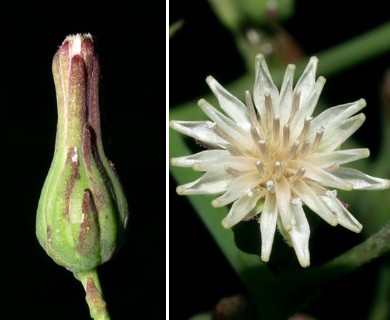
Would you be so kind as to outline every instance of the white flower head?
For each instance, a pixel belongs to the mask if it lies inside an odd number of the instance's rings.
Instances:
[[[357,189],[374,190],[390,188],[390,181],[370,176],[355,169],[346,168],[341,165],[369,156],[369,150],[365,148],[341,150],[340,146],[361,126],[365,119],[364,114],[358,113],[366,104],[364,99],[330,108],[313,118],[312,115],[325,82],[323,77],[315,78],[318,59],[313,56],[294,88],[293,85],[295,65],[289,65],[286,70],[280,92],[276,87],[272,79],[263,55],[257,55],[256,60],[256,78],[252,97],[247,90],[245,104],[228,92],[213,77],[208,77],[206,81],[217,98],[223,112],[219,111],[203,99],[199,101],[199,106],[211,121],[170,121],[170,127],[197,140],[210,148],[196,154],[172,159],[173,165],[193,168],[204,173],[198,180],[177,187],[177,193],[184,195],[209,194],[220,195],[212,201],[212,206],[219,207],[232,203],[231,209],[222,222],[224,228],[229,228],[255,214],[260,214],[258,221],[260,225],[261,237],[261,259],[267,263],[271,252],[276,226],[285,239],[294,249],[302,268],[310,265],[309,243],[310,229],[303,208],[304,204],[332,226],[339,224],[354,232],[361,232],[362,226],[351,214],[337,197],[335,189],[348,190]]]

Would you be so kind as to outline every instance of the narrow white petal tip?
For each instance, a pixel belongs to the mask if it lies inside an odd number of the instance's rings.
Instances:
[[[196,163],[192,165],[192,169],[195,171],[201,171],[203,170],[199,170],[203,167],[199,164]]]
[[[309,61],[309,63],[318,63],[318,58],[316,56],[312,56]]]
[[[216,199],[212,201],[211,204],[212,206],[216,208],[220,206],[219,203],[220,202]]]
[[[233,226],[227,217],[225,217],[222,221],[222,225],[225,229],[229,229]]]
[[[296,67],[294,64],[289,64],[287,67],[288,71],[291,71],[289,72],[294,71],[295,71]]]
[[[170,122],[169,120],[169,126],[174,129],[176,128],[176,121],[175,120],[171,120]]]
[[[285,224],[287,225],[283,225],[283,226],[285,230],[285,231],[290,232],[292,230],[292,226],[289,224]]]
[[[351,183],[346,183],[345,186],[345,190],[348,191],[349,191],[353,190],[353,184]]]
[[[216,81],[214,77],[210,75],[206,77],[206,81],[209,86],[212,86]]]
[[[202,107],[203,106],[207,103],[205,99],[201,98],[202,99],[198,100],[198,106]]]
[[[336,217],[332,218],[334,219],[328,221],[328,222],[331,226],[335,226],[334,227],[338,225],[338,221]]]
[[[363,107],[367,106],[366,105],[366,100],[362,98],[363,99],[358,100],[358,104],[362,106]]]
[[[357,225],[352,228],[350,228],[351,231],[356,233],[360,233],[362,230],[363,226],[360,224],[358,225]]]
[[[171,158],[170,163],[171,161],[171,165],[176,166],[177,166],[178,163],[177,158]]]
[[[262,261],[266,263],[269,262],[269,255],[262,254],[260,258],[261,258]]]
[[[264,55],[262,54],[257,54],[256,56],[256,60],[261,60],[265,61]]]
[[[176,188],[176,192],[180,195],[185,195],[185,190],[186,190],[183,186],[179,186]]]
[[[310,266],[310,262],[309,258],[305,258],[307,259],[299,259],[299,264],[300,262],[301,267],[306,268]]]
[[[319,76],[318,80],[317,81],[323,85],[326,83],[326,78],[322,76]]]

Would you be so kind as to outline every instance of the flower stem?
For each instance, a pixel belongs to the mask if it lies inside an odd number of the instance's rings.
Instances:
[[[86,293],[86,300],[88,304],[90,312],[91,317],[95,320],[110,320],[110,317],[106,307],[106,303],[104,299],[102,290],[96,269],[94,269],[84,272],[75,272],[74,275],[82,284]]]

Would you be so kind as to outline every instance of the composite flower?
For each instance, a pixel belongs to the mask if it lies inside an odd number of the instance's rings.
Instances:
[[[389,188],[390,180],[370,176],[354,168],[346,168],[345,164],[370,156],[368,148],[342,149],[342,144],[365,122],[365,115],[358,112],[367,105],[364,99],[328,108],[317,116],[312,116],[325,83],[323,76],[316,79],[317,57],[312,57],[295,86],[293,85],[295,65],[288,65],[280,90],[275,86],[263,55],[257,55],[256,60],[256,77],[252,96],[247,90],[244,103],[231,94],[210,76],[205,80],[219,101],[220,111],[202,98],[199,102],[199,106],[209,119],[204,121],[170,121],[170,127],[197,140],[206,149],[198,153],[172,159],[171,163],[176,166],[188,167],[204,173],[199,179],[177,187],[177,192],[182,195],[219,195],[211,202],[215,208],[231,204],[229,214],[221,221],[224,227],[229,228],[242,221],[258,215],[261,235],[261,260],[269,261],[276,228],[294,249],[301,267],[310,266],[309,238],[310,229],[304,209],[305,205],[332,226],[340,225],[354,232],[361,232],[362,226],[337,196],[337,190],[376,190]]]

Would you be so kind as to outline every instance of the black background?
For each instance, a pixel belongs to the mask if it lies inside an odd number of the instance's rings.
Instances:
[[[35,235],[35,215],[40,192],[53,155],[57,116],[54,86],[51,71],[52,56],[67,35],[88,32],[95,36],[101,63],[101,111],[106,154],[115,164],[128,198],[130,214],[127,242],[114,258],[98,269],[112,319],[165,319],[165,219],[166,215],[165,188],[165,7],[162,2],[153,2],[153,7],[146,2],[130,2],[125,5],[116,5],[112,2],[81,1],[40,3],[35,1],[28,4],[14,1],[1,4],[0,77],[0,146],[1,192],[0,196],[1,282],[2,298],[0,304],[3,316],[12,319],[90,319],[81,284],[68,271],[54,263],[38,244]]]
[[[170,318],[175,320],[187,319],[192,315],[212,309],[222,297],[246,292],[239,280],[190,206],[185,197],[176,195],[174,179],[170,180]],[[235,46],[233,37],[219,22],[206,1],[187,1],[171,0],[169,22],[172,23],[180,19],[185,20],[182,28],[169,42],[170,70],[169,83],[169,103],[171,108],[190,99],[196,99],[210,92],[204,80],[210,73],[224,86],[244,73],[244,64]],[[286,29],[301,45],[306,55],[310,56],[380,25],[390,19],[385,4],[360,4],[350,1],[313,1],[297,0],[294,15],[282,24]],[[365,98],[367,102],[364,112],[367,116],[366,122],[354,136],[365,146],[370,148],[373,159],[377,154],[380,137],[380,110],[381,106],[380,89],[384,73],[390,66],[390,53],[385,53],[346,71],[328,78],[323,93],[331,106]],[[375,282],[375,265],[367,266],[329,286],[308,310],[319,319],[342,319],[346,318],[365,319],[372,294],[371,288]],[[321,263],[360,242],[361,238],[342,228],[332,228],[320,221],[319,231],[311,237],[312,264]],[[355,302],[350,307],[345,304],[347,296]]]

